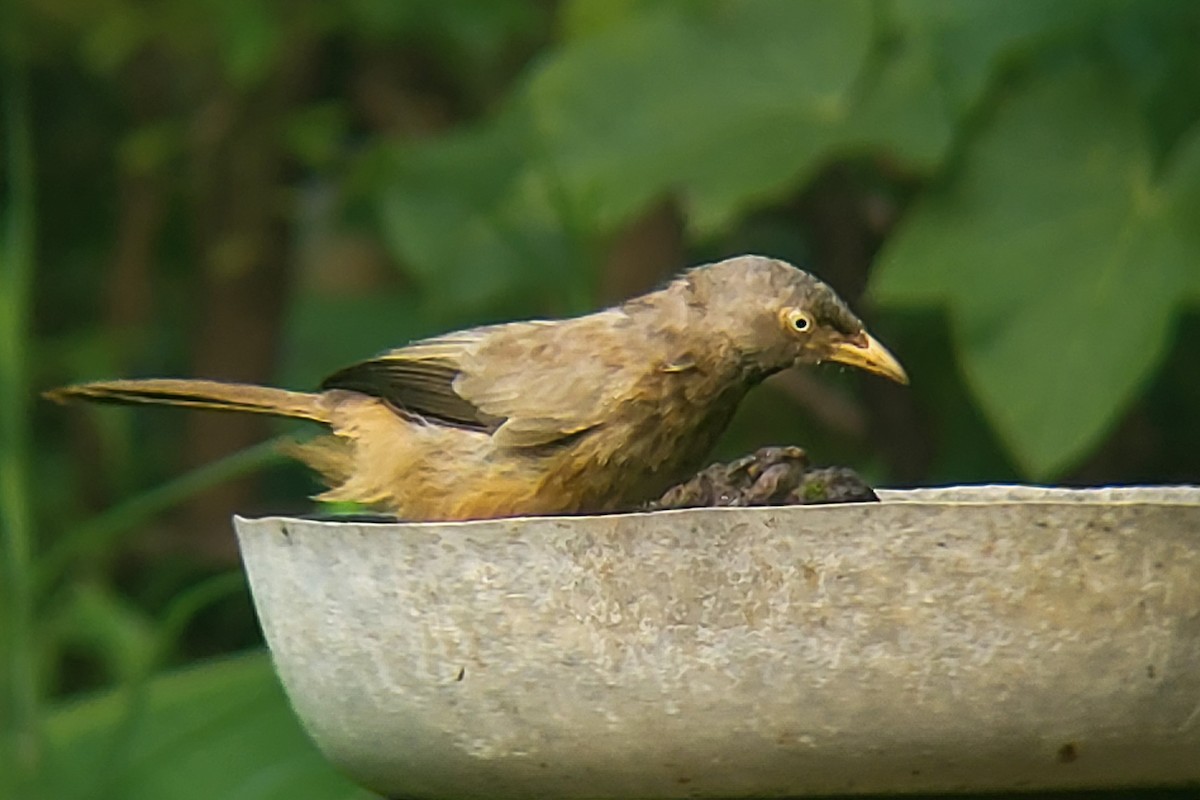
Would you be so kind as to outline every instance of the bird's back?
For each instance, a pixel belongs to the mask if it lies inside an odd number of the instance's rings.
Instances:
[[[660,313],[639,315],[619,308],[567,320],[491,326],[419,342],[352,368],[326,382],[328,389],[350,388],[333,423],[335,433],[353,442],[351,478],[325,496],[381,505],[409,518],[460,519],[517,514],[578,513],[627,509],[654,497],[703,459],[727,423],[745,390],[731,366],[697,345],[683,317]],[[419,386],[424,408],[403,401],[417,396],[413,388]],[[454,405],[455,419],[438,418],[438,411]],[[368,387],[369,375],[384,376]]]

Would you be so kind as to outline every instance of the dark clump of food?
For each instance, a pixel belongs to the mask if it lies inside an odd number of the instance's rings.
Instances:
[[[878,502],[878,497],[870,486],[852,469],[843,467],[826,467],[811,470],[805,474],[801,490],[801,498],[798,502],[810,504],[859,502]]]
[[[657,510],[721,506],[726,507],[768,506],[878,501],[874,491],[852,469],[837,467],[811,468],[805,450],[794,446],[760,448],[752,454],[730,462],[711,465],[689,480],[671,488],[660,498],[647,504],[646,510]]]

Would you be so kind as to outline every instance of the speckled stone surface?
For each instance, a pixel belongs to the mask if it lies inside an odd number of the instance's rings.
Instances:
[[[1200,488],[1047,490],[1025,486],[879,492],[882,503],[816,507],[705,509],[596,517],[519,519],[439,524],[351,524],[273,518],[235,521],[257,608],[281,678],[302,721],[329,759],[369,788],[395,797],[715,797],[1200,783]]]

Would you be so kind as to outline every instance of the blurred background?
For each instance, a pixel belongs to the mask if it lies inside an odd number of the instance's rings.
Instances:
[[[763,444],[802,444],[818,463],[854,466],[875,484],[898,486],[997,481],[1090,484],[1200,481],[1200,5],[1190,0],[889,0],[344,0],[10,0],[0,5],[0,686],[0,798],[362,798],[320,760],[294,722],[267,663],[234,547],[229,515],[312,511],[313,481],[262,443],[291,429],[268,420],[175,411],[49,407],[37,392],[65,382],[116,376],[206,376],[308,388],[337,367],[414,338],[484,322],[582,313],[654,287],[681,267],[752,251],[806,266],[835,287],[910,370],[911,388],[829,367],[780,376],[750,397],[715,457],[735,457]]]

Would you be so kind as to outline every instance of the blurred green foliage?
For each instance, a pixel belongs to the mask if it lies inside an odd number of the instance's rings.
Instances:
[[[845,463],[889,484],[1015,480],[1075,482],[1195,481],[1200,475],[1200,106],[1200,6],[1190,0],[502,0],[356,0],[16,1],[0,5],[0,523],[3,535],[0,609],[0,797],[135,797],[344,798],[355,791],[327,770],[300,733],[260,655],[152,677],[156,672],[258,642],[244,584],[230,563],[229,512],[299,511],[312,487],[297,469],[273,467],[256,482],[228,483],[274,462],[267,446],[239,452],[273,433],[265,424],[122,410],[53,410],[33,401],[37,390],[66,381],[119,375],[194,374],[310,386],[339,365],[412,338],[485,321],[580,313],[652,286],[681,266],[750,250],[790,259],[829,279],[910,368],[910,391],[830,370],[786,378],[755,393],[720,450],[730,456],[764,443],[803,443],[819,461]]]
[[[349,784],[325,764],[297,726],[265,654],[251,654],[211,662],[139,685],[125,693],[58,707],[48,721],[46,734],[51,756],[47,796],[66,798],[118,797],[124,800],[194,800],[309,797],[336,800],[362,800],[374,796]]]

